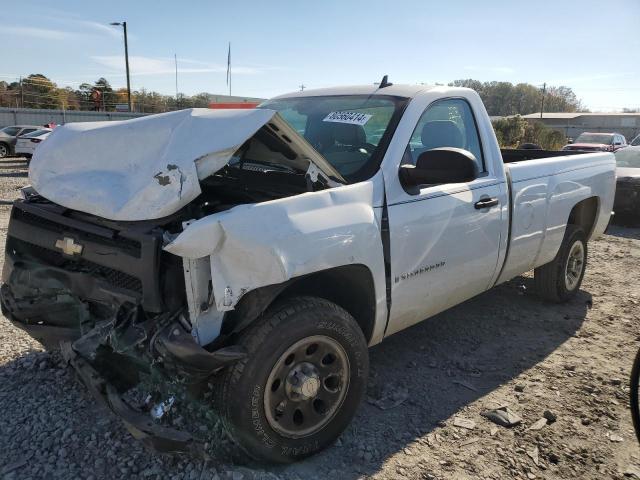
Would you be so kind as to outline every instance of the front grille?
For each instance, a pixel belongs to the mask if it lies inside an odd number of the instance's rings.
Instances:
[[[121,251],[140,259],[141,251],[141,245],[138,241],[120,236],[110,238],[95,234],[57,223],[53,221],[24,210],[18,209],[13,209],[13,218],[25,223],[59,233],[70,233],[99,244],[112,247],[116,247]]]
[[[21,240],[9,236],[7,243],[7,249],[22,255],[28,255],[47,265],[63,269],[70,272],[82,272],[96,278],[101,278],[114,287],[132,291],[142,295],[143,290],[142,283],[139,279],[123,272],[88,261],[84,259],[70,259],[59,252]]]

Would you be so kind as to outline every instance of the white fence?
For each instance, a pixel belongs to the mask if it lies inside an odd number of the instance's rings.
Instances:
[[[12,108],[0,107],[0,127],[11,125],[42,125],[50,123],[61,124],[73,122],[83,122],[100,121],[123,120],[140,117],[147,115],[142,113],[85,111],[44,109]]]

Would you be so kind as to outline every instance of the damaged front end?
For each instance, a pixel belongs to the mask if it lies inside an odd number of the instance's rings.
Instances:
[[[238,333],[248,326],[290,282],[332,267],[368,265],[374,278],[385,278],[380,229],[373,205],[380,204],[382,191],[368,181],[346,186],[344,178],[274,111],[218,112],[192,110],[105,124],[71,124],[58,128],[34,158],[29,172],[33,187],[22,192],[25,198],[14,203],[9,224],[0,295],[4,316],[50,348],[61,346],[64,356],[94,396],[122,418],[131,432],[150,446],[163,452],[198,451],[196,439],[152,421],[171,405],[170,397],[151,412],[132,408],[122,397],[149,378],[160,379],[169,385],[195,385],[244,358],[247,353],[234,343]]]
[[[67,210],[38,197],[25,201],[16,201],[12,211],[8,234],[1,292],[3,313],[16,326],[24,330],[50,348],[62,347],[63,355],[95,397],[121,417],[132,434],[149,446],[163,452],[200,451],[199,444],[190,434],[171,429],[153,421],[150,415],[130,407],[121,396],[140,382],[142,376],[154,376],[175,383],[194,384],[246,356],[238,346],[221,346],[214,350],[207,350],[196,341],[186,308],[186,299],[182,260],[161,250],[163,230],[154,223],[121,224],[106,221],[88,222],[88,216]]]

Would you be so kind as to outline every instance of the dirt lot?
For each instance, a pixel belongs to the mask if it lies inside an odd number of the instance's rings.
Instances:
[[[215,419],[205,423],[213,426],[202,432],[197,414],[175,418],[209,439],[213,461],[158,456],[144,450],[112,415],[100,409],[64,366],[57,355],[44,352],[39,344],[0,318],[0,476],[6,478],[244,479],[371,478],[451,479],[564,478],[594,479],[640,477],[640,455],[628,412],[628,377],[633,357],[640,344],[640,229],[616,227],[606,236],[590,244],[589,265],[581,293],[572,303],[557,306],[540,301],[532,291],[530,277],[518,278],[449,311],[390,338],[371,350],[371,375],[368,396],[357,417],[333,448],[300,464],[275,468],[247,462],[223,436]],[[16,197],[18,188],[26,182],[24,162],[12,160],[0,161],[0,200]],[[487,409],[506,404],[523,419],[521,424],[511,429],[496,426],[480,414]],[[3,246],[10,206],[0,204],[0,226]],[[557,420],[536,430],[530,428],[545,416]]]

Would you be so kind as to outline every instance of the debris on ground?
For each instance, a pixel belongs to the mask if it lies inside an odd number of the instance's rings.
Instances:
[[[464,428],[469,430],[473,430],[477,424],[472,420],[460,417],[455,417],[453,423],[454,426]]]
[[[499,425],[505,427],[513,427],[520,424],[522,422],[522,418],[517,414],[511,410],[508,406],[504,406],[498,408],[486,411],[482,413],[482,416]]]
[[[400,406],[408,399],[409,395],[407,387],[397,386],[396,387],[387,389],[383,391],[380,397],[376,398],[369,396],[367,399],[368,403],[372,404],[382,410],[388,410]]]
[[[539,466],[539,449],[537,446],[528,451],[527,449],[527,454],[532,460],[536,466]]]
[[[546,427],[548,420],[545,418],[541,418],[532,424],[528,429],[528,430],[533,431],[541,430],[545,425]]]

